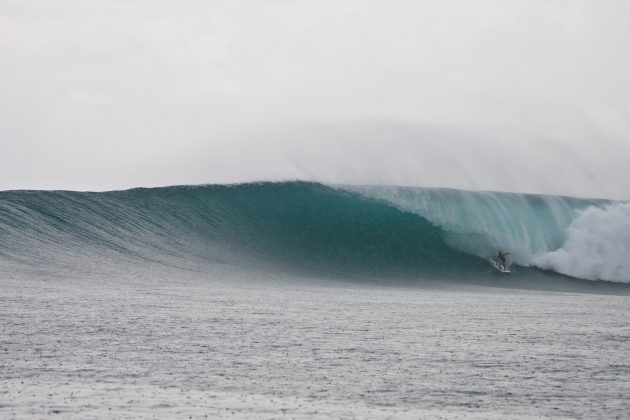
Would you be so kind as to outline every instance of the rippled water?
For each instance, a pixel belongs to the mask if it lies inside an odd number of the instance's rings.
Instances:
[[[243,282],[209,280],[141,279],[87,280],[32,279],[0,280],[0,418],[39,418],[50,413],[68,417],[249,417],[253,418],[336,417],[452,418],[459,417],[499,418],[516,417],[628,418],[630,405],[630,297],[526,291],[470,287],[443,289],[305,282],[289,284],[264,280]]]

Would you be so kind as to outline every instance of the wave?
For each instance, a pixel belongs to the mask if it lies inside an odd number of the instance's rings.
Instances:
[[[535,195],[384,186],[332,186],[302,182],[186,186],[140,189],[100,193],[60,191],[0,191],[0,261],[4,269],[14,272],[70,272],[93,273],[125,270],[132,265],[148,267],[164,266],[196,271],[237,268],[348,277],[448,279],[457,278],[482,279],[496,274],[486,259],[500,250],[510,250],[517,270],[513,275],[530,278],[547,270],[583,279],[630,283],[630,268],[626,260],[630,239],[630,204],[609,201]]]
[[[491,254],[503,249],[511,252],[514,262],[519,265],[550,270],[578,278],[592,280],[603,280],[628,283],[630,279],[630,203],[541,195],[397,187],[352,187],[357,193],[386,202],[404,211],[416,214],[430,221],[444,230],[447,243],[454,248],[482,258],[491,258]]]

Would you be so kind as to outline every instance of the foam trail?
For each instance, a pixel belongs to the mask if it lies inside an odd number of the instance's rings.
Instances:
[[[552,270],[575,277],[594,280],[605,280],[630,283],[630,203],[619,203],[601,207],[591,206],[584,210],[571,224],[567,229],[567,238],[563,246],[554,251],[537,255],[534,259],[534,264],[539,267]]]

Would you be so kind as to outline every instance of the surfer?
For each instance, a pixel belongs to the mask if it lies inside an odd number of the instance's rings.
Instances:
[[[504,253],[501,251],[499,251],[495,259],[496,262],[500,269],[505,270],[506,268],[506,256],[511,254],[508,252],[509,253]]]

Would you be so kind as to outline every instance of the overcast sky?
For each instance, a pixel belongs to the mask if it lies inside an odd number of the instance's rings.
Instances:
[[[202,0],[55,0],[0,0],[0,189],[53,188],[100,190],[137,186],[237,182],[255,180],[312,179],[328,182],[396,184],[533,192],[630,199],[630,24],[630,3],[626,0],[432,0]]]

